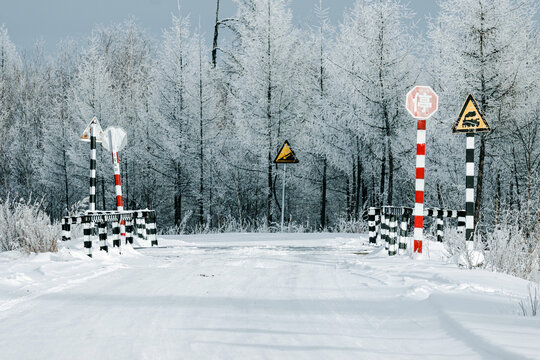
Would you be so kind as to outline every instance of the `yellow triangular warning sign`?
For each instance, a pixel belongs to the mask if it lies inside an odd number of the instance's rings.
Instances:
[[[274,161],[274,163],[297,163],[299,162],[291,148],[289,143],[286,140],[281,149],[276,157]]]
[[[469,94],[461,111],[457,120],[454,124],[452,129],[453,133],[464,132],[464,133],[487,132],[491,132],[492,130],[478,106],[475,100],[471,94]]]
[[[90,137],[91,127],[95,125],[95,130],[94,128],[96,138],[96,142],[102,142],[103,135],[103,131],[96,117],[94,117],[90,123],[86,128],[82,134],[80,138],[81,141],[90,142]]]

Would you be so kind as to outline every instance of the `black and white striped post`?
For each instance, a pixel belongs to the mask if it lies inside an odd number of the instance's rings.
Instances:
[[[106,222],[99,222],[98,227],[99,231],[98,233],[99,235],[100,251],[104,251],[108,252],[107,239],[107,227]]]
[[[474,156],[475,142],[474,133],[467,133],[466,136],[466,213],[465,226],[466,224],[465,236],[467,241],[473,241],[474,233],[474,204],[475,198],[474,185],[475,167]]]
[[[149,241],[150,239],[151,246],[156,246],[158,245],[157,238],[156,217],[156,213],[154,212],[151,212],[147,213],[148,220],[147,225],[147,234]]]
[[[90,143],[90,184],[89,211],[96,211],[96,167],[97,163],[96,150],[96,143],[102,141],[102,130],[100,125],[96,117],[94,117],[89,124],[85,129],[82,134],[80,138],[81,141],[88,142]]]
[[[376,237],[376,243],[380,243],[381,241],[381,208],[377,208],[379,209],[376,209],[375,219]]]
[[[457,232],[461,234],[464,232],[465,226],[466,211],[462,210],[458,210],[460,211],[457,211]]]
[[[387,216],[385,213],[385,207],[381,207],[381,241],[384,245],[385,246],[385,250],[388,250],[388,239]]]
[[[409,240],[408,235],[408,226],[410,219],[411,214],[412,216],[412,209],[408,208],[403,208],[403,211],[401,217],[400,226],[399,249],[399,253],[403,253],[405,252],[407,248],[407,244]]]
[[[96,146],[97,142],[100,142],[102,138],[102,130],[96,117],[94,117],[84,131],[80,138],[80,140],[90,143],[90,175],[89,198],[89,203],[88,212],[93,213],[96,209],[96,187],[97,183],[96,178],[96,169],[97,165]],[[91,237],[95,232],[94,224],[90,224],[90,231]]]
[[[130,220],[126,221],[126,244],[133,244],[133,230],[134,228],[133,224],[133,220]]]
[[[113,248],[115,247],[119,247],[121,246],[120,233],[120,224],[118,221],[114,221],[112,225],[113,241]]]
[[[90,125],[90,147],[91,151],[90,166],[90,188],[89,207],[89,211],[96,211],[96,166],[97,162],[96,149],[96,127],[94,121]]]
[[[93,119],[90,125],[90,147],[91,151],[90,162],[90,183],[89,206],[89,211],[93,213],[96,209],[96,183],[97,185],[96,176],[97,161],[96,146],[96,127],[95,123]],[[95,234],[95,224],[91,224],[91,228],[90,230],[91,236]]]
[[[395,214],[391,214],[388,218],[389,218],[389,223],[388,250],[388,254],[389,256],[393,256],[397,254],[397,217]]]
[[[138,239],[145,240],[145,235],[143,232],[145,229],[145,220],[143,215],[142,212],[137,212],[136,215],[137,216],[135,220],[136,227],[137,231],[137,235]]]
[[[83,225],[83,241],[84,247],[88,256],[92,258],[92,251],[91,230],[91,225],[90,221],[85,221]]]
[[[372,244],[376,244],[377,233],[376,230],[376,224],[375,220],[376,212],[376,208],[374,207],[370,207],[368,211],[368,221],[369,239],[369,243]]]
[[[62,241],[67,241],[71,240],[71,219],[69,218],[63,218],[62,221]]]
[[[437,209],[437,215],[436,219],[437,229],[437,241],[439,242],[443,242],[444,228],[443,216],[446,211],[444,211],[441,209]]]
[[[473,241],[475,230],[474,216],[475,208],[474,210],[475,194],[474,188],[475,166],[474,156],[475,142],[475,133],[482,132],[491,132],[492,130],[471,94],[469,94],[461,110],[457,120],[454,124],[452,128],[453,133],[466,133],[466,194],[465,235],[466,241]]]

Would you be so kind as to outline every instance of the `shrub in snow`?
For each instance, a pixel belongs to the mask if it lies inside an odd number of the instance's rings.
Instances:
[[[88,210],[89,210],[89,197],[86,197],[79,201],[78,201],[71,205],[71,206],[67,211],[68,215],[71,216],[78,214],[80,214]]]
[[[505,224],[500,226],[492,232],[486,234],[484,237],[486,241],[486,250],[484,251],[486,258],[486,267],[494,270],[503,272],[526,279],[530,279],[537,276],[539,267],[540,249],[540,233],[536,232],[527,235],[522,232],[517,225],[512,226]]]
[[[188,211],[179,226],[173,226],[161,231],[161,234],[169,235],[190,234],[230,233],[245,233],[249,232],[264,233],[271,233],[281,231],[281,223],[273,222],[268,226],[266,218],[250,219],[245,219],[239,220],[230,215],[218,219],[217,226],[212,227],[208,216],[206,222],[201,225],[198,223],[192,226],[188,226],[188,222],[191,220],[192,212]],[[305,223],[298,223],[290,220],[284,224],[284,232],[291,233],[305,233],[315,231],[314,227],[310,225],[309,221]]]
[[[351,219],[339,218],[333,228],[330,230],[334,232],[351,233],[359,233],[367,231],[367,223],[361,219],[359,220]]]
[[[445,230],[444,238],[446,251],[450,261],[461,267],[469,269],[476,267],[480,267],[485,265],[485,258],[482,249],[483,245],[477,241],[473,242],[466,242],[463,233],[458,233],[456,229]]]
[[[41,204],[38,202],[11,201],[9,197],[4,201],[0,203],[0,251],[20,250],[26,252],[53,252],[57,251],[57,242],[60,235],[60,226],[57,224],[51,224],[50,218],[41,208]]]
[[[540,258],[540,231],[526,231],[521,227],[519,217],[514,214],[508,217],[492,231],[477,235],[475,242],[466,244],[463,234],[459,234],[455,231],[445,233],[445,249],[450,260],[459,265],[469,268],[480,266],[490,270],[502,272],[526,279],[534,279],[540,276],[539,270]]]
[[[521,300],[519,304],[521,312],[522,312],[523,316],[536,316],[538,312],[540,305],[540,299],[538,295],[540,284],[536,284],[530,283],[528,287],[528,296],[526,300]]]

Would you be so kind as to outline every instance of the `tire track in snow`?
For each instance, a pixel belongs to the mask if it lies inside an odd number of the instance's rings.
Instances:
[[[77,275],[75,278],[69,279],[65,282],[56,286],[17,298],[8,300],[0,303],[0,319],[10,314],[5,311],[9,310],[18,305],[48,294],[57,293],[96,278],[110,273],[122,268],[128,267],[119,263],[114,265],[98,270],[89,275],[81,277]]]
[[[436,296],[430,295],[426,301],[433,309],[434,313],[438,318],[442,328],[451,336],[462,343],[481,356],[486,359],[494,360],[498,359],[505,360],[526,360],[530,358],[524,356],[507,350],[487,340],[481,336],[466,328],[444,311],[443,307],[436,298]]]

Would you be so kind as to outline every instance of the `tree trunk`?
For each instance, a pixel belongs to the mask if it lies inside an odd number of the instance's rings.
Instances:
[[[326,228],[326,208],[327,186],[327,161],[326,156],[323,160],[323,168],[322,189],[321,203],[320,224],[320,229],[323,230]]]
[[[347,216],[347,220],[350,220],[351,218],[351,201],[350,182],[348,176],[346,176],[346,202]]]
[[[268,153],[268,182],[266,211],[267,213],[267,224],[270,225],[272,221],[272,211],[271,207],[272,203],[272,172],[273,168],[272,163],[272,153],[273,149],[272,140],[272,115],[271,111],[272,93],[272,83],[271,40],[270,34],[271,28],[271,19],[270,2],[268,2],[267,45],[268,75],[267,82],[267,106],[266,113],[267,119]]]
[[[483,178],[485,158],[485,139],[482,135],[481,140],[479,156],[479,162],[477,182],[476,193],[475,209],[474,220],[474,228],[475,230],[479,221],[480,210],[482,202]]]
[[[102,205],[102,209],[105,210],[106,210],[106,206],[105,189],[105,181],[103,176],[101,176],[101,185]]]
[[[69,178],[67,170],[67,156],[66,151],[67,150],[63,149],[63,172],[64,178],[65,198],[66,210],[68,210],[70,205],[69,192]]]
[[[372,190],[371,199],[371,206],[376,206],[378,205],[378,201],[376,201],[376,193],[375,176],[373,173],[371,177],[372,178],[371,181],[372,187],[371,192]]]
[[[124,197],[124,201],[127,205],[127,209],[136,209],[136,206],[133,205],[133,201],[129,198],[130,193],[129,180],[129,156],[126,156],[125,163],[125,177],[124,175],[125,182],[125,186],[123,186]]]
[[[357,197],[357,187],[358,189],[357,182],[357,164],[354,157],[353,156],[352,162],[353,162],[352,171],[352,175],[351,202],[351,208],[350,212],[351,214],[350,216],[351,220],[356,219],[356,210],[358,198]]]
[[[438,204],[439,208],[444,208],[442,193],[442,187],[440,183],[437,183],[437,190]]]
[[[65,141],[62,145],[62,170],[64,179],[64,183],[65,199],[66,210],[69,210],[70,203],[69,194],[69,178],[67,168],[68,168],[67,159],[67,153]],[[62,109],[62,140],[66,139],[65,128],[65,113]]]
[[[394,168],[393,153],[392,151],[390,138],[388,135],[388,160],[389,164],[388,177],[389,175],[388,182],[388,183],[387,205],[390,206],[393,204],[393,184]]]
[[[381,175],[380,184],[379,195],[377,201],[378,206],[382,206],[383,205],[385,189],[385,185],[386,167],[386,147],[384,147],[383,152],[383,157],[381,163]]]
[[[516,188],[516,200],[519,212],[520,210],[521,212],[521,205],[520,192],[518,174],[517,163],[515,151],[514,147],[513,146],[512,150],[514,162],[514,180]],[[512,191],[512,195],[513,197],[513,193]]]
[[[175,184],[174,207],[174,223],[176,226],[180,226],[182,221],[182,203],[181,180],[181,172],[180,168],[178,164],[176,164],[176,175]]]
[[[485,136],[481,134],[480,140],[479,162],[476,189],[475,209],[474,218],[474,232],[476,230],[479,219],[480,211],[482,203],[483,178],[485,158]],[[481,83],[481,97],[482,111],[486,112],[487,96],[484,68],[483,65],[480,73]],[[481,9],[480,35],[479,43],[480,49],[480,58],[483,63],[484,59],[484,20],[484,13]]]
[[[213,42],[212,57],[212,64],[214,68],[216,67],[217,59],[217,50],[218,42],[219,22],[219,10],[220,0],[216,0],[216,14],[214,30]]]
[[[204,155],[203,122],[203,91],[202,68],[202,51],[201,40],[199,36],[199,125],[200,129],[199,150],[200,172],[200,176],[199,199],[199,223],[202,227],[204,221],[203,192],[204,192]],[[219,0],[218,1],[218,10],[219,8]],[[218,41],[215,38],[214,41]]]
[[[355,214],[355,219],[359,221],[359,215],[360,207],[363,207],[362,178],[362,165],[359,154],[356,159],[357,161],[357,166],[356,164],[357,171],[356,173],[357,177],[356,184],[357,182],[356,188],[357,186],[356,193]]]
[[[180,192],[177,188],[177,192],[174,197],[174,206],[175,210],[174,215],[174,223],[176,226],[180,226],[182,221],[181,208],[182,197]]]
[[[500,173],[497,173],[496,182],[496,188],[495,217],[495,224],[498,225],[499,223],[500,210],[501,194],[501,188]]]

